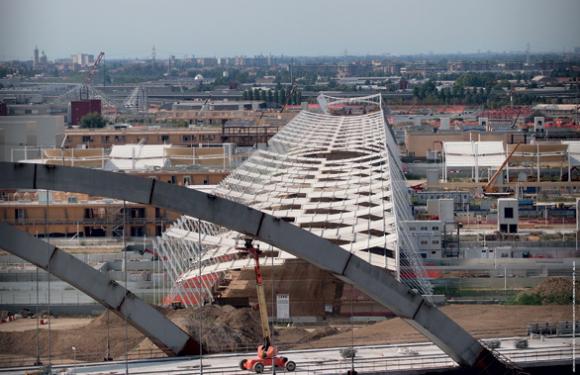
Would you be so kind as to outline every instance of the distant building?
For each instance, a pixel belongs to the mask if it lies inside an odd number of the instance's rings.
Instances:
[[[5,161],[15,161],[33,157],[28,153],[33,152],[39,152],[38,148],[43,147],[49,148],[60,147],[64,137],[64,116],[57,115],[55,116],[45,115],[33,116],[4,116],[0,117],[0,160]]]
[[[79,125],[82,118],[83,117],[90,113],[96,113],[101,114],[101,100],[97,99],[91,99],[87,100],[71,101],[69,105],[68,116],[68,125]]]
[[[48,63],[48,59],[46,55],[45,51],[42,51],[40,59],[40,64],[46,66]]]
[[[239,146],[252,146],[257,143],[265,143],[278,131],[278,127],[268,126],[237,126],[229,127],[207,129],[199,128],[170,128],[166,129],[152,128],[132,128],[115,130],[110,128],[96,129],[70,129],[66,131],[65,147],[70,148],[110,148],[114,145],[119,145],[136,143],[155,144],[169,144],[190,147],[201,144],[219,144],[224,142],[233,143]]]
[[[40,61],[39,58],[39,50],[37,46],[36,46],[33,52],[33,69],[36,69],[38,66]]]
[[[178,216],[171,211],[140,204],[89,196],[82,194],[47,191],[20,191],[4,197],[0,202],[0,220],[14,226],[18,229],[34,235],[47,233],[58,236],[65,236],[118,237],[123,235],[123,231],[118,229],[120,224],[125,222],[127,235],[133,237],[153,236],[161,234],[169,223]],[[128,214],[122,213],[125,206]]]
[[[516,130],[491,132],[463,131],[440,131],[436,132],[421,130],[405,130],[405,146],[407,153],[410,157],[421,158],[426,158],[429,153],[434,152],[441,152],[443,142],[451,142],[455,141],[460,142],[472,141],[501,141],[505,144],[522,143],[527,143],[530,135]]]
[[[518,231],[519,211],[518,200],[514,198],[501,198],[497,200],[497,230],[501,233],[517,233]]]
[[[535,106],[534,105],[533,110],[541,113],[546,116],[551,117],[572,117],[577,116],[580,112],[580,106],[573,104],[539,104]]]
[[[172,105],[172,111],[197,110],[226,111],[251,110],[257,110],[265,107],[265,102],[261,101],[214,101],[205,103],[201,101],[180,101],[182,102],[177,102]]]
[[[58,104],[51,104],[45,103],[43,104],[29,103],[26,104],[7,104],[7,115],[13,116],[30,115],[52,115],[59,114],[66,115],[66,108]]]
[[[211,67],[219,65],[217,64],[219,63],[217,58],[213,57],[205,57],[203,58],[197,58],[197,64],[199,64],[200,66]]]
[[[74,64],[76,64],[82,66],[86,66],[94,63],[94,55],[90,54],[79,53],[71,56],[72,62]]]
[[[439,220],[412,220],[405,223],[409,231],[409,234],[416,239],[418,245],[419,253],[422,258],[437,259],[441,258],[443,225],[443,222]]]

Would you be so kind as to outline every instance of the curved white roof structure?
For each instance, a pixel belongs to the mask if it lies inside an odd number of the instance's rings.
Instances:
[[[105,170],[114,170],[112,171],[123,170],[148,169],[167,167],[168,163],[168,159],[165,151],[171,147],[171,145],[157,145],[135,144],[127,144],[125,145],[113,145],[107,162],[105,166]]]
[[[324,108],[348,105],[356,108],[360,115],[340,116],[302,111],[271,139],[266,149],[257,151],[218,186],[215,195],[237,201],[287,221],[329,240],[374,265],[383,267],[422,292],[430,292],[430,286],[424,281],[422,268],[417,257],[415,240],[409,236],[405,221],[413,219],[406,185],[401,170],[397,147],[385,121],[379,95],[351,99],[323,97]],[[157,251],[168,259],[167,267],[175,285],[174,292],[185,305],[197,304],[200,291],[211,300],[211,287],[225,270],[252,267],[251,259],[240,256],[239,247],[243,247],[243,239],[239,234],[196,219],[184,216],[156,241]],[[261,258],[265,265],[281,265],[292,255],[262,246],[262,250],[273,250],[273,258]],[[200,247],[202,261],[201,278],[197,263]],[[368,106],[380,110],[366,114]]]
[[[480,168],[499,168],[506,158],[503,141],[483,141],[461,142],[452,141],[454,142],[443,142],[444,160],[443,178],[446,182],[449,168],[468,168],[472,169],[472,174],[475,181],[479,183],[480,172]]]
[[[447,167],[472,167],[476,166],[485,167],[499,167],[504,162],[506,155],[503,142],[499,141],[480,141],[476,142],[443,142],[443,147],[445,155],[445,162]]]

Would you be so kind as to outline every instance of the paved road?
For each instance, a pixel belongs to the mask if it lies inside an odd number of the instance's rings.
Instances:
[[[355,366],[359,373],[391,370],[448,367],[456,366],[454,362],[432,343],[417,343],[413,344],[385,345],[357,347]],[[571,338],[554,338],[542,340],[538,339],[530,340],[528,349],[515,349],[514,344],[515,338],[502,338],[499,351],[516,363],[561,360],[571,360]],[[310,374],[314,375],[333,374],[345,374],[351,367],[350,360],[341,359],[340,348],[327,348],[310,350],[288,351],[282,354],[297,363],[296,374]],[[198,357],[143,361],[128,362],[129,374],[197,374],[200,369],[200,361]],[[253,357],[254,353],[236,353],[220,355],[203,356],[203,374],[248,374],[249,372],[240,370],[238,366],[241,359]],[[125,373],[125,362],[114,362],[112,363],[94,363],[72,366],[60,366],[54,368],[54,373],[65,374],[95,374],[120,375]],[[0,373],[13,374],[21,374],[27,370],[21,369],[0,369]],[[266,369],[265,373],[271,373],[271,369]]]

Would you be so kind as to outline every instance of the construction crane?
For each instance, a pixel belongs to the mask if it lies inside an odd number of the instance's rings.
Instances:
[[[277,356],[278,352],[277,347],[271,344],[271,334],[268,319],[268,315],[262,277],[259,260],[262,253],[260,250],[252,245],[252,239],[245,239],[245,246],[242,250],[249,255],[254,258],[255,264],[254,268],[255,272],[257,295],[263,342],[257,349],[257,358],[243,359],[240,363],[241,370],[249,370],[258,373],[263,373],[265,366],[274,366],[278,368],[284,369],[289,372],[293,372],[296,368],[295,362],[289,360],[285,357]]]
[[[290,89],[287,93],[285,97],[284,103],[279,113],[283,113],[286,109],[289,103],[297,88],[297,85],[295,81],[293,81]]]
[[[512,129],[516,129],[517,127],[517,122],[522,112],[522,108],[521,106],[518,110],[518,111],[515,118],[512,123],[510,128]]]
[[[521,143],[515,144],[515,146],[507,157],[498,169],[492,176],[489,180],[487,184],[483,188],[483,194],[487,196],[508,196],[513,194],[513,192],[498,192],[498,188],[494,185],[498,177],[503,170],[508,164],[512,157],[519,147]]]
[[[86,74],[80,91],[80,99],[83,100],[83,99],[88,100],[89,98],[89,87],[97,70],[98,67],[104,56],[104,52],[101,51],[97,57],[93,65],[89,69]]]

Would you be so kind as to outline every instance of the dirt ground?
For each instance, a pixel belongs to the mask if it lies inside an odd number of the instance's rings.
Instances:
[[[441,307],[444,312],[473,335],[478,338],[498,337],[521,336],[527,335],[527,324],[534,322],[554,322],[572,319],[572,312],[570,306],[561,306],[557,305],[547,306],[493,305],[449,305]],[[357,328],[354,331],[354,345],[394,343],[427,341],[428,340],[400,318],[394,318],[388,320]],[[344,332],[334,335],[328,336],[312,342],[303,342],[293,347],[298,348],[315,348],[346,345],[351,343],[351,330],[345,327]]]
[[[94,319],[92,318],[86,318],[53,318],[50,322],[51,330],[65,330],[79,328],[86,326]],[[37,322],[36,319],[23,318],[17,320],[5,323],[0,325],[0,332],[22,332],[30,330],[35,330]],[[47,330],[49,324],[39,325],[39,329]]]
[[[274,332],[274,342],[283,349],[298,348],[313,348],[350,345],[354,335],[354,345],[417,342],[428,340],[401,319],[395,318],[367,325],[356,325],[352,335],[350,325],[343,322],[334,326],[327,323],[318,326],[296,327],[277,327]],[[102,360],[106,350],[107,330],[110,338],[111,354],[114,359],[123,358],[125,351],[125,325],[123,320],[110,313],[108,325],[106,313],[94,319],[78,318],[58,318],[52,320],[51,345],[52,356],[54,361],[72,360],[74,355],[77,360]],[[478,338],[492,337],[523,336],[527,334],[527,324],[533,322],[554,322],[572,319],[570,306],[460,305],[449,305],[442,308],[444,312]],[[260,331],[257,311],[250,309],[235,309],[229,306],[208,306],[203,310],[204,341],[212,351],[253,350],[260,341]],[[0,324],[0,367],[9,362],[13,365],[17,358],[23,364],[30,364],[30,359],[35,357],[37,339],[34,319],[23,319],[22,323],[18,321]],[[130,358],[161,356],[165,355],[139,332],[129,326],[127,333]],[[188,310],[167,311],[168,317],[197,337],[198,333],[197,312]],[[40,348],[43,358],[48,354],[48,333],[44,325],[39,336]],[[74,345],[76,353],[71,350]]]
[[[106,351],[107,333],[109,334],[110,351],[113,358],[120,358],[125,352],[125,322],[110,312],[108,325],[106,313],[81,326],[81,321],[60,318],[52,318],[50,337],[50,351],[53,361],[57,362],[64,359],[90,360],[92,361],[103,360]],[[24,330],[18,330],[19,326],[17,321],[2,324],[4,330],[0,332],[0,351],[3,355],[0,361],[4,361],[0,366],[7,363],[10,355],[14,358],[22,358],[23,362],[9,363],[13,365],[20,364],[24,365],[31,364],[26,358],[35,358],[38,346],[44,362],[49,352],[48,329],[39,330],[38,339],[36,329]],[[129,325],[127,331],[127,345],[129,349],[135,347],[144,339],[143,335]],[[68,324],[74,325],[66,329],[51,329],[55,327],[62,327]],[[19,324],[31,324],[35,327],[35,320],[28,318],[29,322]],[[7,332],[13,323],[17,331]],[[63,319],[64,324],[59,323]]]

